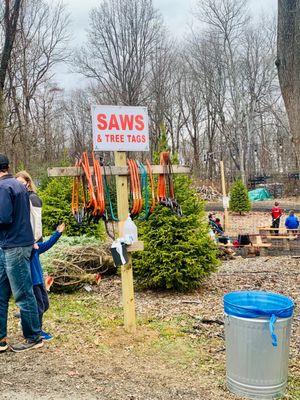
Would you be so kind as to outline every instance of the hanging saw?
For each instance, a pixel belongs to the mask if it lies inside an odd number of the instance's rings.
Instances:
[[[173,178],[173,173],[171,161],[169,152],[162,152],[160,155],[160,163],[163,167],[163,173],[159,175],[158,182],[158,188],[157,195],[159,203],[170,208],[173,212],[179,216],[182,216],[181,208],[176,199],[175,194]]]
[[[74,177],[72,193],[72,212],[76,220],[80,224],[82,224],[85,216],[88,215],[90,220],[99,221],[100,218],[104,218],[105,214],[105,198],[104,189],[101,166],[99,162],[95,157],[94,153],[92,153],[92,157],[94,172],[94,178],[92,175],[88,155],[85,151],[80,160],[76,162],[75,167],[81,167],[83,171],[83,177],[78,176]],[[79,209],[79,202],[80,190],[82,193],[82,201],[83,205]],[[82,181],[82,187],[79,186]]]
[[[135,160],[128,159],[127,162],[129,170],[130,182],[130,190],[132,202],[132,206],[130,212],[131,216],[134,217],[138,215],[141,211],[143,206],[143,200],[141,192],[141,187],[139,175],[139,172],[137,164]]]
[[[72,213],[74,217],[78,224],[82,224],[85,214],[86,203],[85,190],[83,177],[79,175],[73,178],[72,197],[72,202],[71,207]],[[80,191],[80,184],[82,180],[82,202],[81,207],[79,203]],[[75,166],[76,168],[80,167],[80,161],[76,161]]]
[[[86,206],[87,213],[88,213],[92,218],[94,213],[97,208],[97,201],[94,189],[93,181],[92,180],[92,176],[90,168],[88,156],[86,152],[85,151],[82,155],[81,163],[80,165],[82,166],[85,176],[86,182],[87,180],[88,194],[89,197]]]
[[[152,168],[150,163],[149,160],[146,160],[147,172],[149,177],[151,194],[152,200],[150,210],[149,209],[150,215],[154,211],[156,204],[155,190],[153,173],[152,172]]]
[[[105,202],[104,187],[103,183],[102,170],[99,162],[95,157],[94,151],[92,154],[94,173],[95,186],[96,196],[96,207],[93,212],[93,216],[100,218],[103,218],[105,214]]]
[[[139,217],[140,220],[147,220],[151,212],[150,210],[149,199],[149,191],[148,178],[147,171],[145,167],[142,162],[137,161],[138,166],[140,171],[141,179],[141,193],[144,200],[145,208],[144,214]]]
[[[113,221],[118,222],[117,213],[114,211],[111,196],[111,190],[108,181],[106,172],[106,168],[104,164],[104,162],[102,162],[101,165],[103,168],[104,175],[103,176],[104,182],[105,194],[106,202],[108,203],[110,215],[110,219]],[[106,211],[106,220],[109,220],[108,214]]]

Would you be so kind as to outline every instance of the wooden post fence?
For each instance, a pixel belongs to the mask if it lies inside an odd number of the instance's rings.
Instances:
[[[221,161],[220,162],[221,181],[222,187],[223,205],[224,211],[224,229],[225,231],[229,229],[229,219],[228,206],[229,208],[228,202],[228,198],[226,194],[226,184],[225,180],[224,163],[225,162]]]

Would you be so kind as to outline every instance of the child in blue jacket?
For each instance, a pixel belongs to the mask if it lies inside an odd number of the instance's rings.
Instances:
[[[31,256],[30,263],[34,294],[36,298],[37,303],[40,322],[41,331],[42,331],[41,335],[44,340],[51,340],[52,336],[42,330],[43,315],[49,308],[49,301],[47,291],[45,287],[43,272],[42,266],[39,257],[40,255],[48,250],[58,241],[62,234],[65,228],[65,224],[63,223],[58,226],[56,230],[48,240],[44,242],[39,242],[35,244]]]
[[[293,210],[292,209],[289,213],[289,215],[286,219],[285,221],[285,225],[288,230],[297,230],[299,227],[299,221],[296,215],[295,215]]]

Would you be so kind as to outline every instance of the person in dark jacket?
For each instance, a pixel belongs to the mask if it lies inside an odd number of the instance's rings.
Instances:
[[[58,241],[62,234],[65,228],[65,224],[63,223],[58,226],[56,230],[48,240],[44,242],[38,242],[34,247],[31,257],[30,263],[32,280],[33,284],[33,289],[36,299],[37,303],[40,322],[41,335],[43,339],[48,341],[52,339],[51,335],[42,329],[43,320],[43,316],[45,312],[49,309],[49,302],[47,292],[44,281],[43,271],[39,256],[43,253],[47,251]]]
[[[216,218],[215,221],[215,223],[218,227],[222,233],[223,235],[224,231],[224,230],[221,224],[220,218]]]
[[[30,222],[30,209],[29,196],[26,188],[11,175],[8,173],[9,167],[9,161],[6,155],[0,153],[0,352],[5,352],[8,348],[7,335],[7,323],[9,300],[12,292],[17,305],[20,309],[22,328],[25,339],[25,343],[20,343],[11,347],[12,351],[19,352],[29,350],[43,346],[43,342],[40,333],[41,333],[36,300],[33,291],[30,267],[30,259],[34,242],[33,234]]]
[[[299,226],[299,221],[296,215],[295,215],[293,210],[292,209],[289,213],[289,215],[286,219],[285,221],[285,225],[288,230],[294,230],[291,232],[296,232]]]

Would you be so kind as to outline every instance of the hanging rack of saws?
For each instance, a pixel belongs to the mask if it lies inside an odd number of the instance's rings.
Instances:
[[[83,152],[82,157],[75,162],[75,168],[81,168],[83,176],[74,176],[73,180],[72,199],[72,203],[71,207],[72,213],[78,224],[94,222],[98,222],[101,218],[106,224],[106,228],[108,222],[118,222],[117,214],[113,207],[111,188],[108,182],[107,171],[109,167],[105,165],[97,159],[93,151],[90,158],[87,152]],[[160,156],[160,164],[163,168],[163,172],[158,175],[158,184],[156,190],[152,167],[148,159],[146,165],[133,159],[127,159],[130,185],[130,214],[132,218],[137,218],[141,220],[147,220],[154,210],[156,205],[160,204],[170,208],[177,216],[182,216],[181,208],[176,200],[173,177],[173,172],[169,152],[162,152]],[[107,233],[111,236],[110,232],[107,227]]]
[[[111,207],[111,193],[107,183],[108,178],[116,177],[117,212],[109,212],[112,220],[118,221],[120,236],[125,221],[129,213],[142,219],[147,218],[153,211],[157,203],[166,205],[179,215],[182,213],[175,197],[172,175],[179,174],[189,174],[190,170],[187,166],[171,165],[169,153],[162,153],[160,160],[160,165],[151,165],[148,160],[145,165],[134,160],[127,160],[126,152],[114,151],[115,166],[108,166],[102,165],[93,153],[90,160],[86,152],[82,156],[73,167],[56,167],[48,169],[48,177],[74,177],[72,204],[72,212],[80,224],[87,215],[92,219],[107,218],[107,212]],[[143,251],[143,242],[139,241],[128,246],[129,260],[127,264],[121,268],[122,290],[125,331],[133,333],[136,329],[136,323],[132,266],[130,252]],[[154,175],[158,175],[158,189],[155,188]],[[140,200],[146,197],[146,188],[147,188],[148,204]],[[130,184],[127,183],[130,177]],[[131,204],[128,203],[131,197]]]
[[[181,210],[176,200],[173,181],[173,174],[189,174],[189,168],[184,166],[172,165],[168,151],[161,154],[160,165],[151,165],[148,160],[144,163],[126,157],[126,152],[146,152],[150,150],[148,120],[148,112],[146,107],[110,105],[92,105],[91,110],[92,114],[93,148],[97,151],[89,156],[84,152],[73,167],[64,167],[48,168],[48,177],[74,177],[72,200],[72,212],[77,221],[81,223],[88,218],[96,221],[102,219],[118,222],[119,237],[122,237],[123,225],[129,214],[134,218],[147,219],[158,203],[162,204],[170,208],[176,214],[181,215]],[[136,326],[133,279],[131,252],[143,250],[143,242],[138,241],[127,247],[127,251],[129,255],[127,264],[121,267],[122,291],[125,330],[129,332],[135,332]],[[97,152],[114,152],[115,165],[106,165],[97,158]],[[116,178],[115,194],[110,183],[112,177]],[[117,204],[117,210],[114,209],[112,199],[116,194]],[[154,175],[158,175],[158,188],[155,187],[156,180]]]

